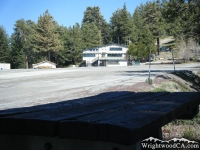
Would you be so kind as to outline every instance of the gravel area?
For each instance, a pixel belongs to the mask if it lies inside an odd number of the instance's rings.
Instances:
[[[145,91],[145,88],[150,86],[144,82],[148,77],[149,69],[149,65],[139,65],[141,66],[117,67],[88,67],[76,68],[54,69],[32,69],[24,70],[26,69],[10,70],[0,70],[0,110],[15,108],[25,107],[61,101],[69,100],[96,95],[101,93],[113,91],[129,91],[138,92]],[[151,65],[151,77],[153,80],[156,76],[164,74],[168,72],[173,71],[173,65]],[[190,64],[182,64],[176,65],[176,70],[191,70],[195,71],[199,70],[198,65],[199,64],[194,63]]]

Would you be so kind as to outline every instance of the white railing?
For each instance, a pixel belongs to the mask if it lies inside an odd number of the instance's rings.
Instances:
[[[98,60],[98,57],[95,58],[90,62],[93,63],[97,60]]]

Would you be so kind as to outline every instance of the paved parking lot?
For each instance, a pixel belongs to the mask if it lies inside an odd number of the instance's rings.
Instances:
[[[130,87],[134,85],[139,82],[144,82],[148,78],[149,66],[147,65],[139,65],[141,66],[118,67],[90,67],[58,69],[35,69],[37,70],[32,69],[24,70],[26,69],[10,70],[0,70],[0,110],[11,108],[31,106],[36,105],[74,99],[96,95],[102,93],[106,91],[110,88],[118,90],[117,87],[128,86]],[[173,70],[173,65],[151,65],[151,79],[159,75]],[[195,71],[199,70],[197,62],[190,64],[182,64],[176,65],[176,70],[191,70]]]

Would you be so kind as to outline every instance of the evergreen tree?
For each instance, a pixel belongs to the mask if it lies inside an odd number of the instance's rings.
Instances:
[[[92,23],[94,23],[97,27],[99,31],[99,33],[102,37],[101,40],[103,40],[98,42],[100,43],[107,44],[111,42],[110,29],[109,31],[110,27],[108,23],[107,23],[101,14],[100,9],[100,8],[96,6],[94,7],[87,7],[85,13],[84,11],[84,16],[82,21],[82,25]]]
[[[200,1],[198,0],[185,0],[185,2],[181,4],[182,8],[182,13],[181,17],[182,22],[181,22],[183,27],[183,31],[187,41],[191,38],[196,39],[196,41],[200,42],[200,24],[199,20],[200,16]]]
[[[138,53],[138,57],[140,58],[144,58],[142,59],[146,58],[145,59],[148,57],[149,51],[148,47],[140,40],[137,45]]]
[[[100,39],[102,39],[101,35],[99,33],[98,27],[93,23],[89,23],[87,24],[83,24],[82,29],[82,36],[83,34],[82,38],[84,47],[82,48],[89,48],[93,47],[100,46],[103,44],[99,42],[103,40]]]
[[[145,27],[142,35],[142,39],[140,41],[145,45],[148,50],[147,51],[148,54],[150,49],[152,53],[155,53],[156,52],[155,45],[155,40],[154,36],[151,31],[150,31],[148,27]]]
[[[140,40],[137,44],[131,43],[129,44],[128,51],[127,53],[135,59],[139,59],[143,61],[147,59],[149,55],[149,49],[150,51],[149,47],[148,47]]]
[[[183,27],[181,22],[182,22],[181,16],[182,12],[180,10],[182,6],[181,5],[183,4],[173,0],[168,2],[166,1],[164,1],[163,4],[164,7],[163,12],[163,16],[170,25],[170,32],[176,39],[180,37],[183,37]]]
[[[121,8],[120,17],[120,23],[119,21],[120,30],[122,38],[122,42],[121,43],[129,45],[128,44],[130,39],[130,35],[133,31],[134,33],[134,22],[132,21],[130,13],[127,10],[126,5],[125,3],[122,10]]]
[[[58,51],[60,50],[61,46],[61,44],[59,39],[59,35],[60,34],[56,33],[56,23],[53,19],[53,18],[49,13],[47,9],[44,14],[39,17],[36,29],[36,34],[34,40],[35,38],[35,43],[37,43],[35,50],[35,51],[40,53],[43,55],[44,59],[48,59],[50,62],[51,52]]]
[[[92,23],[92,22],[96,24],[95,25],[99,28],[97,29],[100,29],[103,21],[104,21],[103,17],[100,12],[100,8],[98,7],[87,7],[85,13],[84,11],[84,16],[82,22],[83,24]]]
[[[82,61],[82,49],[84,46],[83,47],[82,36],[81,29],[78,23],[76,24],[71,28],[69,28],[69,35],[67,40],[67,44],[72,64],[76,65],[78,63]]]
[[[8,63],[9,61],[9,55],[10,51],[9,44],[8,36],[6,32],[6,31],[3,26],[0,26],[0,63]]]
[[[120,20],[120,11],[122,10],[119,9],[113,13],[111,19],[110,20],[112,32],[112,38],[113,42],[120,44],[121,39],[122,40],[121,36],[120,27],[120,22],[119,24]]]
[[[141,39],[138,41],[134,43],[131,43],[128,48],[129,48],[128,53],[130,55],[134,57],[141,58],[145,58],[145,59],[149,56],[149,52],[153,53],[155,52],[154,37],[153,35],[148,28],[144,28],[144,31],[142,35],[141,34]]]
[[[18,38],[17,40],[14,34],[12,34],[11,38],[10,42],[11,40],[11,49],[10,56],[11,68],[14,69],[19,69],[24,68],[26,67],[24,61],[25,63],[25,56],[24,52],[22,48],[22,44],[20,40]]]
[[[170,1],[163,1],[163,7],[164,5],[163,17],[169,22],[171,22],[171,32],[176,39],[180,40],[185,39],[183,40],[188,40],[189,38],[193,38],[199,41],[198,39],[200,35],[199,22],[200,10],[199,12],[200,1],[196,0],[184,0],[178,1],[172,0]]]
[[[17,45],[20,46],[21,44],[21,48],[25,55],[25,60],[26,68],[29,68],[29,62],[31,62],[30,59],[31,61],[31,56],[33,52],[33,45],[31,43],[33,39],[35,24],[34,22],[30,20],[26,21],[23,19],[19,19],[21,20],[17,20],[15,26],[14,30],[14,34],[13,35],[16,41],[14,42],[19,42],[21,43]]]
[[[59,33],[59,37],[60,43],[61,46],[59,51],[55,51],[54,54],[54,58],[53,57],[52,60],[54,59],[55,64],[56,63],[58,67],[62,67],[67,66],[71,64],[71,60],[69,54],[68,46],[67,45],[69,34],[69,32],[67,28],[63,26],[57,26],[56,29],[57,33]]]
[[[136,7],[136,8],[133,15],[133,20],[135,28],[134,34],[135,32],[135,38],[134,36],[132,40],[133,42],[137,42],[141,40],[142,40],[142,36],[144,29],[143,31],[144,27],[145,23],[144,25],[144,19],[142,17],[142,13],[140,7]]]
[[[102,41],[104,45],[112,43],[111,28],[109,24],[105,21],[102,23],[102,29],[101,33],[102,37]]]
[[[134,43],[130,43],[128,47],[128,51],[127,52],[129,55],[134,57],[135,58],[139,57],[138,56],[138,52],[137,45]]]
[[[146,5],[141,4],[140,7],[137,7],[134,12],[133,17],[135,28],[135,38],[131,41],[135,42],[132,45],[134,44],[134,46],[130,46],[130,51],[131,51],[135,52],[130,55],[135,56],[142,58],[147,58],[148,54],[149,56],[149,52],[151,49],[151,52],[155,52],[155,38],[152,32],[151,30],[150,32],[150,28],[146,21],[147,18],[144,17],[146,17],[145,13]]]
[[[28,65],[30,69],[32,66],[32,64],[36,63],[41,60],[41,55],[40,55],[34,51],[36,46],[36,43],[34,43],[34,38],[36,31],[36,25],[37,27],[36,23],[31,20],[27,20],[26,22],[26,26],[29,31],[28,34],[26,41],[25,50],[24,50],[26,55],[26,59],[27,57],[26,62],[28,59]],[[27,67],[27,62],[26,65]]]
[[[160,38],[163,34],[164,35],[165,30],[164,23],[165,25],[162,15],[161,4],[159,0],[155,1],[157,2],[147,2],[144,8],[143,16],[145,25],[148,25],[149,30],[150,30],[157,42],[157,50],[159,56],[160,46]]]
[[[123,9],[119,9],[113,13],[111,19],[110,19],[112,31],[113,40],[115,43],[124,44],[128,44],[132,33],[134,30],[134,24],[130,14],[127,10],[126,5],[127,4],[124,4]]]

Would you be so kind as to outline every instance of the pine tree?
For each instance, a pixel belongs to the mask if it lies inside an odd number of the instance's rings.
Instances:
[[[163,16],[170,26],[169,33],[174,36],[178,44],[179,43],[180,44],[183,40],[187,42],[190,39],[196,39],[197,42],[200,42],[200,35],[199,22],[200,10],[199,12],[200,1],[198,0],[174,0],[166,1],[168,0],[163,0],[162,4],[164,9],[163,10]]]
[[[34,32],[35,24],[34,22],[30,20],[26,21],[23,19],[19,19],[21,20],[17,20],[15,26],[14,31],[14,35],[13,35],[16,41],[16,42],[20,42],[20,44],[18,44],[18,46],[21,45],[21,49],[22,49],[25,55],[25,60],[26,68],[29,68],[29,62],[31,62],[30,59],[31,61],[31,56],[33,52],[33,47],[32,43]]]
[[[120,12],[121,10],[119,9],[113,13],[111,18],[110,19],[111,26],[112,32],[112,36],[113,42],[120,44],[122,40],[121,36],[120,27],[120,22],[119,24],[120,20]]]
[[[145,59],[147,58],[149,53],[148,50],[147,46],[140,40],[137,45],[138,53],[138,57],[140,58],[144,58],[142,59],[146,58]]]
[[[24,68],[26,67],[24,61],[25,63],[25,56],[24,52],[22,48],[22,44],[20,40],[18,38],[17,40],[15,36],[13,33],[10,40],[11,42],[11,49],[10,56],[11,68],[14,69],[19,69]]]
[[[107,44],[111,42],[110,29],[109,31],[110,26],[109,25],[105,20],[101,14],[100,9],[100,8],[96,6],[94,7],[87,7],[85,13],[84,11],[84,16],[82,21],[82,25],[88,24],[90,23],[94,23],[97,27],[99,31],[100,36],[102,36],[101,40],[103,40],[98,42],[100,43]]]
[[[7,62],[8,64],[9,60],[9,55],[10,51],[9,44],[8,36],[6,32],[6,31],[3,26],[0,26],[0,63],[5,63]]]
[[[164,21],[162,15],[161,4],[159,1],[159,0],[155,2],[147,2],[144,8],[144,11],[143,16],[145,25],[148,25],[149,30],[151,31],[155,38],[157,42],[157,51],[159,56],[160,46],[160,38],[163,34],[164,35],[165,30],[164,27]]]
[[[69,35],[67,40],[68,40],[67,44],[72,64],[76,65],[77,63],[81,62],[82,58],[82,47],[83,49],[82,35],[80,26],[77,22],[72,28],[69,28]]]
[[[133,43],[130,43],[128,47],[128,51],[127,52],[129,55],[134,57],[137,58],[138,54],[138,52],[137,45]]]
[[[154,36],[153,35],[148,28],[144,28],[144,30],[142,34],[141,35],[141,39],[138,41],[134,43],[131,43],[129,46],[128,54],[134,57],[141,58],[142,58],[146,59],[149,55],[149,51],[151,50],[151,52],[155,52],[154,40]]]
[[[120,30],[122,38],[122,42],[120,43],[126,44],[128,45],[130,38],[130,34],[134,31],[133,27],[134,29],[134,24],[131,18],[131,16],[129,12],[127,11],[126,4],[124,4],[123,8],[120,13],[120,21],[119,26],[120,24]]]
[[[57,26],[56,28],[56,32],[59,33],[60,46],[60,50],[58,51],[53,52],[54,58],[52,58],[52,60],[54,59],[54,62],[58,65],[56,66],[63,67],[67,66],[71,64],[71,60],[70,56],[68,52],[69,52],[68,46],[67,46],[69,35],[69,29],[68,31],[67,27],[61,26]]]
[[[111,28],[109,24],[105,21],[102,23],[102,29],[101,33],[102,37],[102,41],[104,45],[112,43]]]
[[[93,23],[89,23],[87,24],[83,24],[82,29],[82,35],[84,48],[88,48],[100,46],[103,44],[99,42],[103,40],[100,39],[102,39],[101,35],[99,33],[98,27]]]
[[[135,23],[133,17],[131,17],[130,23],[132,27],[131,26],[130,32],[128,36],[126,36],[127,38],[126,37],[127,45],[128,45],[132,42],[136,42],[138,38],[137,27],[136,29]]]
[[[142,40],[142,35],[144,27],[144,19],[142,17],[142,13],[139,7],[136,7],[136,8],[133,15],[133,20],[135,27],[135,29],[134,34],[135,32],[135,38],[134,36],[132,41],[134,42],[137,42],[141,40]]]
[[[91,22],[95,23],[95,24],[98,28],[99,29],[100,29],[103,21],[104,21],[103,17],[100,12],[100,8],[98,7],[87,7],[85,13],[84,11],[84,16],[82,22],[82,24],[93,23]]]
[[[37,24],[36,26],[35,22],[31,21],[32,20],[27,20],[26,23],[27,27],[29,31],[28,39],[26,41],[26,50],[25,52],[28,56],[28,62],[29,68],[32,67],[32,64],[37,63],[37,62],[42,60],[41,57],[42,56],[34,51],[36,47],[37,44],[34,42],[34,38],[36,31]]]
[[[196,41],[200,42],[200,24],[199,20],[200,16],[200,1],[196,0],[185,0],[185,2],[181,5],[183,10],[182,11],[182,16],[181,14],[182,21],[183,31],[187,41],[188,40],[191,38],[196,39]]]
[[[134,32],[134,24],[130,14],[127,10],[126,5],[127,4],[124,4],[123,9],[119,9],[113,13],[111,18],[110,19],[112,31],[113,40],[115,43],[124,44],[128,44],[131,36],[132,32]]]
[[[148,27],[145,27],[143,31],[142,38],[140,41],[142,41],[145,46],[147,47],[148,51],[147,53],[149,53],[150,48],[153,53],[157,52],[156,51],[155,46],[155,38],[151,31],[150,31]]]
[[[49,13],[47,9],[44,14],[39,17],[36,29],[36,34],[34,40],[35,38],[35,43],[37,43],[37,45],[35,49],[35,51],[40,53],[43,55],[44,59],[48,59],[50,62],[51,52],[58,51],[60,50],[61,46],[61,44],[59,39],[59,35],[60,34],[56,33],[56,23],[53,19],[53,18]]]
[[[181,23],[182,22],[181,19],[182,21],[181,16],[182,12],[180,12],[181,7],[183,7],[177,2],[179,1],[169,1],[171,2],[167,3],[167,6],[165,12],[166,18],[168,21],[174,23],[171,25],[173,25],[171,29],[172,31],[172,33],[176,39],[183,36],[183,27]]]
[[[133,41],[135,45],[134,55],[141,58],[147,58],[147,57],[149,54],[149,50],[152,50],[150,51],[155,52],[155,38],[149,26],[146,22],[145,13],[146,5],[141,4],[140,7],[137,7],[134,12],[133,17],[134,22],[135,26],[135,39]],[[132,48],[131,46],[130,48]]]

